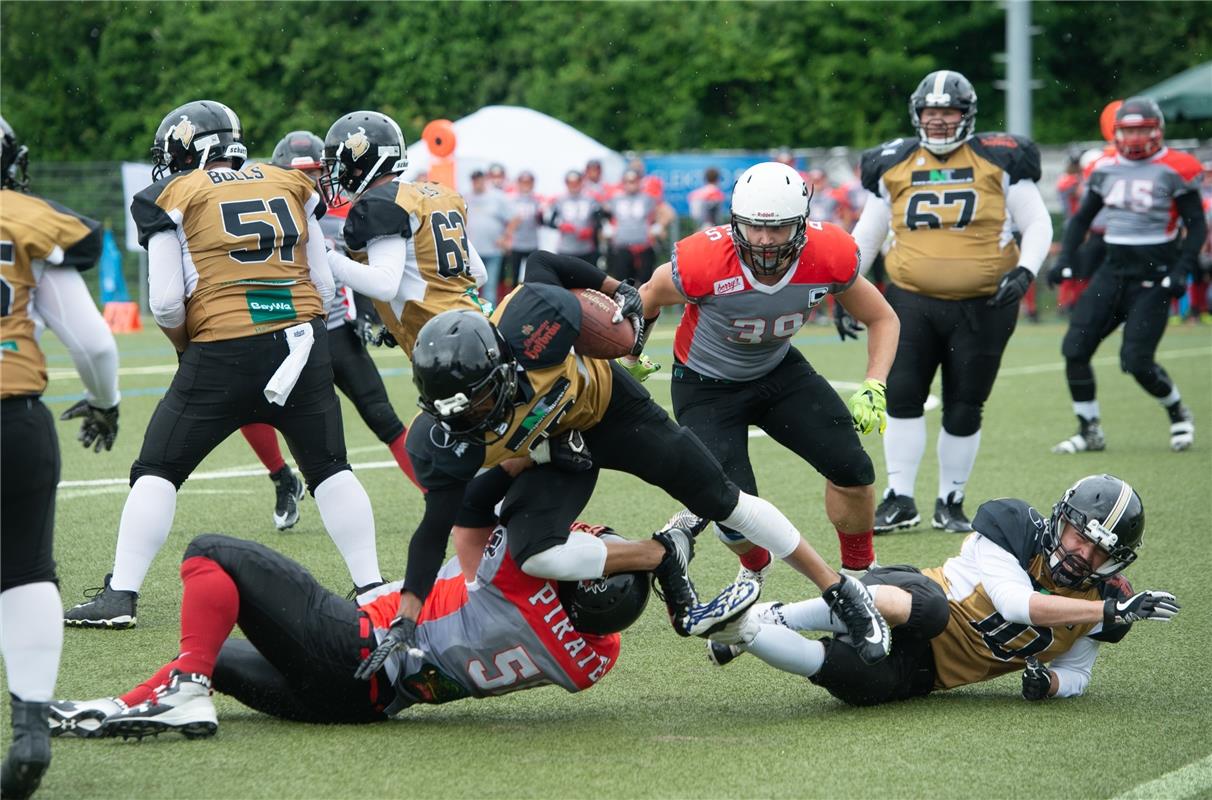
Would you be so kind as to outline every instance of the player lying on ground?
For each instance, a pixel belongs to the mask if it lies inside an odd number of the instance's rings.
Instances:
[[[1160,590],[1135,593],[1119,572],[1135,560],[1145,527],[1141,499],[1126,482],[1107,474],[1085,477],[1072,486],[1054,506],[1050,521],[1021,499],[999,499],[982,504],[959,554],[940,566],[921,571],[907,566],[876,568],[863,578],[892,629],[891,654],[877,665],[864,665],[821,599],[755,606],[743,619],[722,630],[709,645],[711,660],[721,665],[748,651],[775,667],[806,677],[834,696],[852,705],[870,705],[909,698],[982,681],[1022,668],[1022,695],[1029,700],[1082,695],[1087,687],[1100,642],[1119,642],[1135,620],[1169,620],[1180,610],[1174,595]],[[818,641],[799,636],[800,629],[835,633]]]
[[[411,647],[392,648],[390,627],[400,604],[400,583],[379,586],[352,603],[323,588],[302,566],[261,544],[216,534],[199,535],[187,548],[181,570],[183,586],[180,655],[139,686],[119,697],[81,702],[61,701],[51,705],[52,735],[140,737],[175,730],[191,738],[213,735],[219,726],[210,696],[212,688],[266,714],[297,721],[321,723],[366,723],[380,721],[412,705],[493,696],[555,683],[573,693],[592,687],[615,665],[619,654],[620,632],[641,616],[650,592],[647,574],[624,572],[597,581],[559,582],[525,575],[511,557],[506,528],[496,527],[483,550],[447,561],[421,611]],[[728,607],[718,617],[723,624],[745,612],[758,597],[759,586],[752,582],[734,585],[711,602]],[[692,535],[676,525],[703,524],[681,513],[656,535]],[[610,529],[577,524],[577,532],[622,542]],[[665,555],[665,549],[656,538],[649,540],[653,565]],[[248,639],[227,638],[237,624]]]

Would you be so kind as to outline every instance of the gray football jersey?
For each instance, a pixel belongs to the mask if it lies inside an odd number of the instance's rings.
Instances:
[[[675,335],[674,352],[676,359],[701,375],[728,381],[752,381],[772,371],[785,357],[792,337],[802,326],[811,310],[828,295],[847,290],[858,277],[858,249],[852,237],[836,225],[813,221],[808,223],[807,241],[798,261],[775,286],[760,285],[740,260],[732,241],[730,226],[716,226],[694,234],[676,243],[672,260],[674,283],[688,301]]]
[[[1101,160],[1089,177],[1087,190],[1097,193],[1103,199],[1105,215],[1105,242],[1117,245],[1153,245],[1172,241],[1178,236],[1179,218],[1174,208],[1174,198],[1187,192],[1199,190],[1201,168],[1199,162],[1188,154],[1164,148],[1147,160],[1131,160],[1118,156]]]
[[[583,192],[577,196],[565,195],[557,199],[553,207],[553,221],[556,226],[567,223],[578,230],[592,229],[595,233],[593,238],[586,239],[578,237],[576,231],[570,232],[560,231],[556,252],[561,254],[582,255],[592,252],[597,249],[596,234],[601,205],[591,196]]]
[[[606,207],[613,220],[614,228],[613,244],[617,247],[641,246],[649,244],[649,232],[657,202],[651,195],[638,191],[634,194],[619,194],[607,201]]]

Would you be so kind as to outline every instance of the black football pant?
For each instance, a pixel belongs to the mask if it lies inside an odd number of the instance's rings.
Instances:
[[[364,422],[380,441],[389,444],[404,432],[405,426],[392,407],[382,378],[375,363],[363,343],[350,325],[344,324],[327,332],[335,385],[353,404]]]
[[[913,597],[908,622],[891,629],[891,649],[888,656],[876,664],[865,664],[849,641],[836,637],[828,637],[822,640],[827,652],[822,667],[810,680],[844,702],[858,706],[875,705],[929,694],[933,689],[936,677],[935,665],[930,640],[944,631],[949,619],[949,604],[942,587],[911,566],[900,565],[872,569],[861,579],[866,586],[891,585],[903,589]]]
[[[1141,387],[1153,397],[1164,398],[1172,391],[1173,384],[1165,370],[1155,362],[1156,349],[1166,329],[1171,299],[1170,291],[1156,282],[1148,285],[1138,279],[1132,280],[1119,277],[1109,264],[1095,272],[1088,287],[1075,306],[1061,347],[1066,363],[1066,375],[1072,398],[1075,402],[1093,401],[1096,395],[1096,383],[1090,362],[1103,340],[1122,324],[1124,328],[1120,354],[1121,370],[1132,375]]]
[[[195,538],[185,550],[184,559],[203,557],[214,561],[231,577],[239,592],[238,624],[246,639],[231,638],[222,647],[213,676],[214,688],[263,713],[294,721],[325,723],[359,723],[386,719],[383,710],[395,697],[387,681],[378,676],[368,683],[352,677],[359,664],[377,645],[369,617],[354,604],[323,588],[303,566],[263,545],[223,535],[207,534]]]
[[[613,390],[607,409],[600,423],[582,432],[595,466],[586,472],[570,473],[547,464],[526,470],[514,480],[504,498],[500,518],[509,528],[509,547],[516,563],[521,564],[529,557],[566,541],[570,524],[576,520],[591,497],[601,468],[629,473],[665,491],[694,514],[712,520],[722,520],[733,512],[739,497],[739,488],[727,478],[718,461],[691,431],[674,423],[636,379],[612,362]]]
[[[0,538],[0,592],[24,585],[49,581],[57,583],[53,550],[55,500],[61,465],[59,445],[54,420],[48,409],[37,396],[21,396],[0,400]]]
[[[924,415],[924,405],[936,372],[942,368],[942,427],[952,436],[971,436],[980,430],[983,405],[991,394],[1006,345],[1017,324],[1018,304],[999,308],[989,307],[984,297],[961,300],[942,300],[911,292],[889,283],[885,297],[897,314],[901,325],[897,354],[887,381],[887,411],[890,417],[915,418]]]
[[[651,246],[636,251],[624,246],[622,247],[611,247],[607,255],[607,271],[610,276],[622,281],[630,279],[638,286],[648,281],[651,277],[655,263],[655,252]]]

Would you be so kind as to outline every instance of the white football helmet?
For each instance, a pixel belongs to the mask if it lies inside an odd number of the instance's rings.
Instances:
[[[806,223],[809,207],[809,190],[804,180],[793,167],[774,161],[755,165],[744,172],[734,186],[731,204],[731,224],[734,244],[739,257],[755,274],[772,275],[786,271],[798,258],[806,242]],[[748,241],[741,228],[741,224],[756,227],[777,227],[795,225],[792,236],[782,244],[756,245]]]

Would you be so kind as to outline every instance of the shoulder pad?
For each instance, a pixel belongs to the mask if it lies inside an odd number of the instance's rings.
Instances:
[[[1009,175],[1012,184],[1022,180],[1039,181],[1041,177],[1041,162],[1039,149],[1033,141],[1026,137],[1000,132],[976,134],[968,143],[977,154],[1000,167]]]
[[[860,177],[863,188],[878,196],[880,179],[887,170],[906,159],[919,148],[920,141],[916,138],[898,138],[864,151],[860,159]]]
[[[131,203],[131,214],[136,226],[140,245],[146,248],[152,235],[162,231],[176,230],[177,225],[160,205],[158,201],[172,182],[192,173],[186,172],[168,176],[153,183],[136,194]]]
[[[409,425],[405,445],[418,481],[427,490],[454,489],[471,481],[483,463],[485,447],[453,439],[429,414],[419,413]]]
[[[95,265],[101,254],[103,238],[103,231],[100,223],[54,201],[40,198],[58,215],[52,224],[46,220],[41,221],[43,230],[54,235],[63,252],[62,266],[75,268],[80,271],[86,271]]]
[[[818,271],[832,283],[831,291],[835,293],[844,291],[852,286],[858,277],[859,251],[857,244],[851,235],[837,225],[827,222],[810,222],[808,229],[808,241],[814,246],[811,256]]]
[[[1157,160],[1178,173],[1184,182],[1192,181],[1202,173],[1202,166],[1196,158],[1188,153],[1168,149],[1163,157]]]
[[[350,208],[344,227],[344,236],[348,247],[355,250],[363,250],[371,239],[383,236],[399,235],[410,239],[411,231],[408,212],[396,202],[397,185],[392,181],[363,192]]]
[[[717,282],[732,276],[736,257],[729,225],[723,225],[698,232],[682,239],[675,244],[672,260],[675,284],[685,297],[693,301],[713,293]],[[717,231],[719,236],[708,236]]]
[[[513,355],[523,369],[539,369],[560,364],[567,358],[580,332],[582,313],[579,301],[566,289],[548,284],[532,284],[524,283],[512,294],[508,303],[494,322],[508,344]]]
[[[1022,500],[1006,498],[986,502],[979,507],[972,523],[974,530],[1014,556],[1024,569],[1028,569],[1031,561],[1042,549],[1046,520],[1038,511]]]

